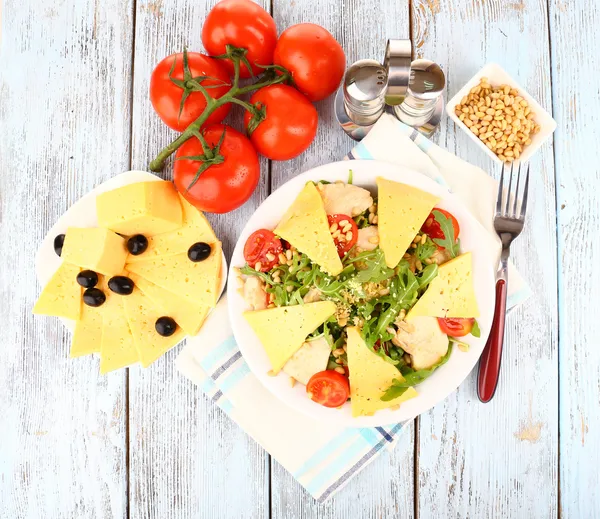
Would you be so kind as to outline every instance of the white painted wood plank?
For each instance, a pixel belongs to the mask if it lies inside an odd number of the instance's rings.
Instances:
[[[272,516],[276,518],[332,517],[413,517],[414,449],[414,428],[411,423],[392,455],[383,452],[374,462],[352,479],[348,485],[325,504],[317,505],[313,498],[276,462],[272,461]],[[354,0],[341,3],[324,0],[275,0],[273,4],[273,14],[280,32],[290,25],[303,22],[310,22],[322,25],[336,37],[346,52],[348,66],[357,59],[372,58],[383,60],[387,38],[405,38],[409,36],[408,2],[389,0],[377,3],[377,8],[371,3]],[[341,159],[356,144],[344,134],[335,121],[332,97],[317,103],[319,114],[319,128],[315,141],[308,150],[295,160],[286,162],[272,162],[272,190],[276,188],[297,174],[316,166]]]
[[[558,124],[555,148],[556,161],[558,216],[560,340],[560,504],[563,518],[600,517],[600,468],[598,463],[600,447],[600,351],[597,346],[600,327],[595,303],[600,289],[600,280],[590,269],[590,258],[600,258],[600,245],[596,237],[600,221],[598,194],[600,190],[600,150],[598,146],[600,117],[600,97],[597,92],[600,79],[600,51],[598,47],[597,28],[600,21],[600,11],[597,4],[582,0],[570,2],[554,0],[549,3],[552,59],[552,75],[554,116]]]
[[[116,173],[129,169],[129,99],[131,88],[132,2],[118,0],[45,2],[4,0],[0,41],[0,221],[0,314],[3,318],[0,351],[0,518],[119,517],[126,516],[126,418],[125,371],[100,377],[97,359],[88,358],[68,359],[70,336],[56,318],[31,315],[31,308],[41,289],[34,277],[34,256],[41,239],[66,208],[89,190]]]
[[[508,317],[500,383],[494,399],[488,404],[480,404],[476,392],[476,371],[450,398],[420,418],[419,467],[419,517],[553,517],[557,516],[558,414],[557,389],[557,307],[554,175],[552,145],[548,142],[533,159],[527,221],[524,233],[513,245],[512,254],[518,267],[533,289],[535,296]],[[453,95],[486,61],[498,62],[547,108],[551,108],[549,51],[546,2],[534,1],[506,2],[502,0],[440,2],[436,0],[415,0],[413,4],[414,39],[419,55],[438,61],[447,73],[449,97]],[[439,143],[462,158],[489,170],[491,163],[464,134],[445,119],[445,127],[437,137]]]
[[[130,453],[131,517],[157,518],[220,517],[250,518],[268,516],[269,502],[268,490],[269,476],[268,455],[212,403],[208,402],[200,390],[175,371],[174,361],[179,348],[175,348],[148,370],[130,374]],[[148,98],[149,79],[154,66],[167,55],[181,51],[185,45],[190,50],[202,50],[200,35],[203,22],[215,0],[193,2],[182,0],[163,1],[143,0],[137,3],[134,69],[134,111],[132,143],[132,163],[134,168],[146,169],[150,159],[176,135],[164,125],[154,113]],[[262,162],[262,180],[252,199],[240,209],[226,215],[209,216],[229,258],[239,232],[249,216],[267,195],[268,177],[267,162]],[[171,178],[172,166],[168,164],[164,173],[165,178]]]

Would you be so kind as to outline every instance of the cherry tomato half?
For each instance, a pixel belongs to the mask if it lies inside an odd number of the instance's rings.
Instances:
[[[345,55],[341,46],[333,36],[324,28],[318,25],[309,23],[301,23],[290,27],[281,34],[275,48],[274,57],[274,63],[285,67],[292,75],[296,87],[312,101],[318,101],[324,99],[336,91],[344,74],[345,66]]]
[[[244,258],[250,267],[254,268],[259,261],[261,264],[261,271],[266,272],[272,269],[275,265],[279,263],[278,255],[283,251],[283,246],[280,239],[276,237],[272,231],[265,229],[259,229],[249,236],[244,246]],[[275,257],[271,261],[267,258],[267,253]]]
[[[180,105],[184,89],[174,83],[171,79],[184,80],[183,53],[177,53],[167,57],[157,64],[151,75],[149,92],[151,102],[155,111],[164,123],[171,128],[178,131],[183,131],[202,114],[206,106],[206,100],[203,94],[198,91],[191,92],[185,101],[180,115]],[[187,52],[189,70],[192,77],[208,76],[212,79],[201,80],[200,85],[212,87],[206,89],[211,97],[218,98],[224,95],[230,88],[230,78],[222,62],[218,60],[196,52]],[[230,111],[230,104],[226,104],[215,110],[208,118],[205,126],[221,122]],[[171,74],[171,68],[175,60],[175,66]]]
[[[453,337],[460,337],[468,335],[472,330],[475,320],[474,318],[438,318],[439,326],[443,333]]]
[[[421,230],[433,239],[444,239],[445,237],[440,225],[435,218],[433,211],[438,211],[448,218],[451,219],[454,231],[454,235],[455,241],[458,237],[460,232],[460,227],[456,218],[449,212],[443,209],[435,208],[430,214],[423,225]]]
[[[257,75],[265,71],[259,65],[271,65],[277,38],[277,31],[275,23],[270,14],[260,6],[251,0],[222,0],[216,4],[208,14],[202,29],[202,42],[208,53],[214,56],[225,54],[227,44],[247,50],[246,57],[251,66],[253,74]],[[244,63],[240,61],[240,77],[249,78],[252,74]],[[223,61],[228,70],[233,74],[233,63],[228,59]]]
[[[341,232],[334,237],[334,241],[340,258],[343,258],[352,247],[356,244],[358,237],[358,228],[355,222],[350,216],[342,214],[336,214],[332,215],[328,215],[328,221],[330,228],[334,223],[338,225],[339,228],[331,234],[336,234],[338,229]],[[351,232],[352,235],[350,240],[347,239],[347,232]],[[343,232],[344,228],[348,229],[348,224],[350,227],[349,231]]]
[[[318,119],[317,111],[313,105],[302,93],[290,86],[281,84],[277,84],[261,88],[250,97],[250,103],[261,107],[265,110],[266,118],[252,131],[250,138],[257,151],[264,156],[273,160],[288,160],[294,158],[307,149],[315,137],[317,129]],[[252,114],[246,110],[243,124],[247,128],[252,118]]]
[[[325,370],[313,375],[308,382],[306,389],[308,396],[315,402],[327,407],[335,408],[344,404],[347,400],[350,394],[349,381],[347,377],[333,370]]]
[[[260,175],[260,168],[257,154],[248,138],[231,127],[223,125],[213,125],[204,129],[202,133],[208,145],[214,149],[223,137],[219,150],[224,162],[217,164],[213,164],[196,177],[203,162],[197,158],[205,153],[200,142],[196,137],[189,138],[177,151],[174,166],[174,182],[177,189],[186,200],[202,211],[221,213],[229,212],[243,204],[251,196],[257,185]]]

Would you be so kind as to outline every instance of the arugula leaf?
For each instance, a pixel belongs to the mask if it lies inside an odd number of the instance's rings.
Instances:
[[[481,331],[478,323],[477,320],[474,320],[473,326],[471,330],[471,335],[472,335],[477,338],[480,338],[481,336]]]
[[[459,253],[460,246],[458,240],[455,239],[454,232],[454,228],[451,219],[447,217],[440,211],[434,209],[432,212],[441,229],[444,234],[444,239],[437,238],[432,240],[434,243],[447,250],[452,258],[455,258]]]
[[[244,267],[240,268],[240,272],[245,275],[258,277],[267,283],[272,285],[274,282],[270,276],[266,273],[257,271],[246,264]]]
[[[353,170],[351,169],[349,169],[348,182],[346,183],[351,184],[353,183]]]
[[[422,262],[426,259],[430,258],[435,252],[437,248],[433,241],[428,237],[425,244],[419,243],[415,250],[415,254],[418,259]]]
[[[368,220],[368,210],[353,218],[359,230],[370,226],[371,225]]]
[[[419,284],[419,288],[423,289],[432,282],[434,278],[438,275],[438,270],[439,268],[437,264],[430,264],[425,267],[422,271],[420,276],[417,279]]]
[[[400,396],[410,387],[416,386],[432,375],[435,371],[449,360],[452,352],[452,343],[449,343],[448,350],[446,354],[435,364],[429,368],[420,370],[415,370],[407,365],[401,367],[400,371],[404,378],[404,380],[394,379],[391,386],[389,387],[381,398],[382,401],[389,401]]]
[[[391,278],[394,274],[394,270],[387,267],[382,249],[378,248],[373,251],[374,254],[368,263],[367,269],[361,270],[352,278],[360,283],[371,282],[378,283]]]

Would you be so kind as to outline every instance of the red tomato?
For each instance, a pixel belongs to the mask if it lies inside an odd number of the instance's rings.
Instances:
[[[347,377],[333,370],[325,370],[312,376],[308,382],[306,389],[308,396],[314,401],[326,407],[334,408],[343,405],[347,400],[350,394],[349,381]]]
[[[275,48],[274,63],[286,68],[291,73],[296,87],[312,101],[320,101],[336,91],[344,74],[345,66],[345,55],[341,46],[325,28],[314,24],[302,23],[288,28],[280,36]]]
[[[223,159],[222,163],[212,165],[200,174],[194,184],[194,179],[203,163],[200,157],[205,153],[198,138],[192,137],[177,150],[174,168],[174,182],[178,190],[189,202],[202,211],[221,213],[229,212],[243,204],[251,195],[257,186],[260,175],[260,170],[258,157],[249,139],[239,132],[225,125],[213,125],[203,130],[202,133],[208,145],[214,149],[225,134],[218,153]]]
[[[264,70],[256,65],[271,65],[273,61],[273,55],[277,39],[277,31],[275,23],[271,15],[260,6],[251,0],[221,0],[209,13],[202,28],[202,42],[208,53],[214,56],[225,54],[227,43],[235,47],[247,49],[246,58],[249,62],[255,75],[260,74]],[[240,77],[247,78],[253,76],[246,66],[241,60],[240,65]],[[233,75],[233,63],[229,60],[223,60],[226,66]]]
[[[244,259],[253,269],[259,261],[261,264],[261,271],[266,272],[270,270],[279,263],[278,255],[283,252],[283,248],[281,240],[271,231],[266,229],[259,229],[249,236],[244,246]],[[274,259],[270,261],[267,257],[267,253],[273,255]]]
[[[302,93],[291,87],[280,83],[262,88],[255,92],[250,99],[250,103],[264,109],[267,117],[251,132],[250,139],[259,153],[272,160],[288,160],[297,156],[308,148],[316,134],[318,122],[317,111],[311,102]],[[252,113],[245,111],[244,124],[247,129],[252,117]]]
[[[176,80],[184,80],[183,52],[166,57],[153,70],[150,81],[150,99],[154,109],[164,123],[171,128],[178,131],[183,131],[202,114],[206,106],[206,100],[203,94],[197,91],[191,92],[185,101],[180,115],[180,105],[184,89],[171,81],[171,77]],[[220,61],[200,53],[188,52],[188,64],[191,77],[208,76],[216,79],[206,79],[200,82],[202,86],[221,85],[206,90],[212,98],[219,98],[229,91],[230,85],[230,78],[224,66]],[[230,110],[230,103],[220,107],[209,116],[204,126],[221,122]],[[170,71],[175,60],[175,66],[170,78]]]
[[[439,326],[443,333],[453,337],[460,337],[468,335],[472,330],[475,320],[474,318],[438,318]]]
[[[328,215],[328,221],[330,228],[334,223],[338,225],[340,232],[338,236],[334,237],[334,241],[340,258],[343,258],[350,249],[356,244],[358,237],[358,228],[355,222],[350,216],[342,214],[335,214],[333,215]],[[346,233],[351,231],[352,235],[350,240],[346,240]],[[348,223],[351,227],[350,231],[343,232],[342,229],[347,227]],[[347,222],[345,225],[339,225],[343,221]],[[334,231],[333,235],[338,231]]]
[[[449,212],[439,208],[435,208],[427,218],[421,229],[425,233],[432,239],[444,239],[445,237],[443,232],[433,213],[433,211],[439,211],[448,218],[452,220],[454,231],[454,235],[455,241],[458,237],[460,232],[460,227],[458,222],[456,218]]]

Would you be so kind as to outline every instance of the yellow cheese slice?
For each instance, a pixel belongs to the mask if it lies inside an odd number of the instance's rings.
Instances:
[[[77,266],[62,262],[42,291],[33,308],[33,314],[56,316],[74,320],[79,319],[82,302],[82,287],[77,283],[76,279],[81,269]]]
[[[326,320],[335,313],[336,307],[334,303],[330,301],[319,302],[254,311],[245,312],[244,316],[261,342],[269,358],[274,374],[278,373],[286,363],[302,346],[307,336],[320,326]]]
[[[327,217],[324,208],[322,199],[314,184],[310,181],[305,186],[296,199],[286,212],[274,232],[276,234],[287,241],[309,257],[312,261],[320,266],[332,276],[336,276],[342,271],[343,267],[330,232]]]
[[[80,319],[77,321],[72,339],[70,353],[70,357],[73,358],[100,352],[102,335],[103,320],[101,307],[91,307],[85,304],[82,304]]]
[[[184,331],[179,325],[173,335],[168,337],[164,337],[157,333],[155,326],[156,320],[166,315],[161,310],[156,308],[151,299],[135,286],[132,294],[123,297],[123,301],[127,318],[139,356],[142,366],[147,367],[182,340],[186,336]]]
[[[127,236],[138,234],[149,236],[171,231],[181,227],[182,221],[182,210],[178,194],[172,182],[168,181],[151,181],[131,184],[98,195],[96,199],[97,218],[100,226]]]
[[[473,288],[472,271],[472,258],[471,253],[467,252],[439,266],[438,275],[432,281],[423,295],[412,308],[407,315],[406,320],[419,316],[467,318],[480,316]]]
[[[391,386],[394,379],[404,380],[398,369],[370,350],[362,338],[359,329],[354,326],[346,329],[348,338],[347,343],[347,352],[351,399],[352,416],[356,417],[373,415],[376,411],[400,404],[418,395],[413,387],[408,388],[401,396],[389,401],[382,401],[381,398],[387,389]]]
[[[130,277],[138,288],[147,296],[151,299],[155,307],[161,309],[164,315],[172,317],[181,328],[189,335],[196,335],[199,331],[210,310],[210,306],[194,304],[178,295],[168,291],[152,283],[137,275],[130,273]]]
[[[378,177],[376,181],[378,188],[378,211],[379,245],[385,255],[386,263],[389,268],[396,267],[407,250],[429,214],[439,199],[428,193],[408,185]]]
[[[221,242],[212,243],[210,256],[205,261],[195,262],[188,259],[187,251],[173,256],[161,257],[151,260],[131,264],[127,267],[130,272],[138,275],[160,287],[170,291],[197,305],[215,306],[220,286],[220,276],[222,259]]]
[[[187,252],[190,246],[198,242],[202,242],[212,244],[218,241],[209,223],[203,214],[180,195],[179,194],[181,204],[183,208],[183,222],[181,227],[173,231],[148,237],[148,247],[142,254],[136,255],[128,254],[127,263],[134,263],[159,257],[172,256],[183,252]]]
[[[65,262],[109,276],[118,275],[123,269],[127,255],[126,242],[124,238],[105,228],[81,228],[69,227],[66,233],[61,257]]]
[[[133,364],[139,360],[139,356],[125,312],[123,299],[129,296],[122,296],[114,293],[107,287],[108,279],[104,277],[98,288],[102,289],[107,297],[105,303],[100,307],[103,318],[100,348],[100,373],[104,374]]]

